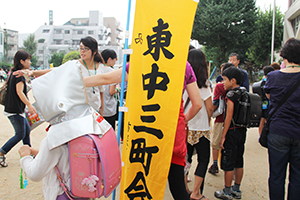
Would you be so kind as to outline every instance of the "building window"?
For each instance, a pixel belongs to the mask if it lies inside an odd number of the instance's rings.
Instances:
[[[54,43],[56,45],[61,45],[62,43],[62,41],[60,40],[55,40]]]
[[[82,35],[83,33],[83,31],[82,30],[78,30],[77,33],[78,35]]]
[[[3,35],[4,34],[0,33],[0,45],[2,45],[3,44],[2,39]]]
[[[70,34],[70,30],[65,30],[64,33],[66,34]]]
[[[43,50],[39,50],[38,52],[39,54],[43,54],[45,52]]]
[[[299,15],[294,19],[292,20],[292,24],[294,32],[294,35],[296,35],[299,28],[300,20],[300,15]]]
[[[76,45],[75,46],[80,44],[80,41],[78,40],[73,40],[72,43],[72,45]]]
[[[64,43],[65,45],[69,45],[70,43],[70,41],[69,40],[65,40]]]
[[[89,35],[93,35],[94,33],[94,31],[90,30],[88,32]]]
[[[76,21],[76,25],[81,25],[81,21]]]
[[[50,29],[43,29],[42,33],[49,33],[50,31]]]
[[[56,29],[55,32],[55,34],[61,34],[62,32],[62,30],[60,29]]]

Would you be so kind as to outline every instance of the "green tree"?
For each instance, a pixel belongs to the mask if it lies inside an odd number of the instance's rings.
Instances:
[[[207,47],[207,49],[214,50],[217,48],[217,52],[215,53],[214,64],[218,66],[222,63],[228,60],[228,56],[232,51],[236,51],[238,53],[243,52],[250,47],[253,40],[257,16],[256,13],[255,0],[203,0],[199,1],[195,17],[192,35],[192,39],[198,40],[199,43]]]
[[[63,64],[70,60],[79,59],[80,57],[80,52],[76,51],[70,51],[69,53],[64,56],[62,63]]]
[[[53,66],[56,67],[60,66],[62,64],[64,56],[65,56],[65,52],[63,52],[59,53],[59,54],[55,52],[51,57],[51,60],[50,58],[49,63],[53,63]]]
[[[4,69],[9,71],[11,69],[12,65],[13,64],[10,64],[4,61],[5,62],[0,62],[0,68]]]
[[[31,59],[31,65],[36,68],[37,58],[35,54],[35,53],[37,50],[37,41],[36,43],[34,34],[30,34],[27,39],[23,41],[23,47],[24,45],[23,50],[24,50],[31,54],[32,58]]]
[[[249,52],[247,53],[248,57],[248,61],[253,63],[257,66],[263,66],[268,65],[270,64],[271,52],[272,29],[273,15],[273,10],[270,5],[268,10],[263,11],[259,10],[258,12],[257,29],[255,32],[255,36],[256,36],[253,41],[253,45],[249,48]],[[283,39],[283,31],[284,25],[283,27],[284,16],[281,12],[277,6],[275,9],[275,28],[274,47],[275,49],[279,49],[281,47],[281,43]]]

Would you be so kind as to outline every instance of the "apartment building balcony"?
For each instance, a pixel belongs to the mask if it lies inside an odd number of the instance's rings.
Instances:
[[[53,34],[53,39],[56,40],[63,40],[64,39],[64,35],[62,33],[60,34]]]

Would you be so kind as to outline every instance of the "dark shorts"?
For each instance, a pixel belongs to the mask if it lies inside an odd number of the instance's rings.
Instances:
[[[221,151],[221,169],[225,171],[233,171],[235,167],[236,168],[243,168],[243,163],[244,145],[246,137],[246,133],[247,129],[245,128],[237,128],[234,130],[235,129],[228,130],[224,144],[224,148],[226,148]]]

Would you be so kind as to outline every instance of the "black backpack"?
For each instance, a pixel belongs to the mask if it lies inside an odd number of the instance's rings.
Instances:
[[[262,101],[264,101],[268,99],[265,94],[264,90],[264,86],[266,82],[266,80],[261,80],[261,81],[253,83],[252,88],[253,93],[254,93],[258,94],[261,98]]]
[[[234,114],[232,120],[234,126],[239,126],[248,128],[253,127],[259,127],[260,122],[262,113],[262,102],[261,97],[257,94],[249,93],[245,88],[241,87],[241,88],[235,91],[239,96],[238,101],[237,111]]]

